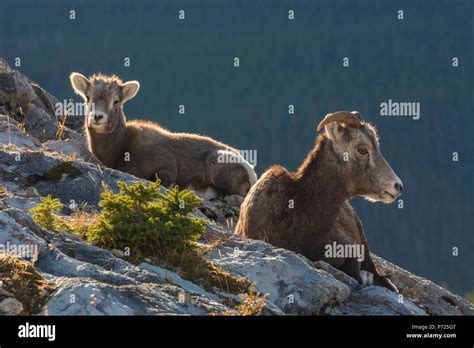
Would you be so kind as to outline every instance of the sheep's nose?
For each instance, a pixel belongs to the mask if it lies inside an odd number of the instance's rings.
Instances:
[[[403,190],[403,184],[400,182],[396,182],[394,185],[396,190],[399,192],[402,192]]]
[[[103,115],[101,114],[95,114],[94,117],[94,121],[98,122],[99,121],[103,118]]]

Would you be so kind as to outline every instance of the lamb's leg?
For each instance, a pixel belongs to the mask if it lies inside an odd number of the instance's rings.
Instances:
[[[196,190],[191,187],[189,188],[192,189],[196,192],[196,194],[205,200],[210,200],[219,197],[219,193],[211,186],[208,186],[206,189]]]
[[[237,153],[224,150],[220,150],[209,153],[206,159],[207,177],[220,196],[223,196],[235,194],[245,197],[255,180],[256,176],[251,166]]]
[[[176,174],[171,172],[171,171],[164,169],[159,169],[154,176],[148,180],[155,181],[157,175],[160,180],[162,185],[168,188],[172,188],[175,184],[176,180]]]
[[[240,164],[229,163],[219,164],[219,167],[214,169],[212,183],[215,188],[222,196],[236,194],[245,197],[248,192],[250,188],[250,185],[247,172],[245,168]]]

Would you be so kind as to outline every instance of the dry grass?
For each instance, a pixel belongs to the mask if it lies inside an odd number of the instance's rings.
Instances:
[[[253,290],[248,293],[250,294],[245,294],[241,295],[242,302],[236,309],[237,315],[242,316],[257,316],[261,315],[262,311],[266,306],[265,300],[268,298],[269,294],[261,294],[260,292],[256,292]]]
[[[62,140],[64,137],[64,131],[66,127],[65,128],[66,117],[64,117],[63,120],[58,120],[57,125],[58,127],[55,136],[56,140]]]
[[[78,159],[77,155],[76,153],[72,153],[68,155],[67,158],[68,161],[74,161]]]
[[[251,288],[248,293],[239,295],[243,301],[233,309],[225,312],[220,313],[214,312],[209,313],[209,315],[216,316],[258,316],[262,315],[262,311],[266,308],[266,304],[265,300],[268,298],[269,294],[263,294],[259,292],[256,292],[254,288]]]
[[[68,224],[71,228],[74,233],[80,236],[82,240],[87,240],[87,233],[89,226],[96,223],[99,213],[94,209],[86,209],[89,207],[84,206],[80,206],[68,219]]]
[[[209,313],[209,315],[242,316],[258,316],[266,306],[265,300],[268,296],[268,294],[263,295],[259,292],[254,292],[255,284],[246,278],[233,275],[214,265],[210,262],[204,259],[201,253],[194,251],[190,252],[171,255],[167,260],[157,259],[153,259],[152,262],[162,267],[178,273],[182,278],[198,284],[208,291],[213,291],[213,289],[217,289],[222,293],[237,295],[241,297],[243,303],[239,303],[230,297],[226,299],[225,304],[233,309],[223,313]]]
[[[248,278],[234,276],[218,267],[216,267],[211,263],[208,262],[209,272],[210,270],[210,276],[209,280],[212,285],[220,289],[221,291],[234,294],[244,294],[248,292],[254,284],[247,279]]]
[[[17,146],[15,144],[11,143],[7,144],[1,144],[1,145],[4,150],[11,151],[15,151],[17,150]]]
[[[0,254],[0,278],[2,281],[2,288],[7,291],[13,294],[17,300],[23,304],[24,310],[22,314],[28,315],[38,313],[47,301],[48,297],[43,294],[44,290],[51,294],[54,290],[54,285],[42,278],[40,274],[36,272],[34,266],[30,263],[4,254]]]
[[[185,251],[178,253],[179,252],[170,253],[166,259],[156,258],[151,259],[152,263],[156,264],[162,267],[178,273],[182,278],[198,284],[208,290],[212,290],[212,288],[216,288],[223,292],[234,294],[246,294],[253,285],[248,279],[235,276],[215,266],[210,262],[204,259],[202,255],[199,251]]]
[[[216,248],[224,243],[229,239],[230,235],[221,235],[219,236],[206,236],[207,246],[206,244],[203,248],[203,253],[207,253]]]
[[[8,191],[4,186],[0,185],[0,199],[1,199],[7,196],[8,195]]]

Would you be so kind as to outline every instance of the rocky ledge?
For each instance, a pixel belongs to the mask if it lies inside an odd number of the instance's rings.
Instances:
[[[55,112],[56,99],[22,74],[12,69],[0,58],[0,245],[4,248],[14,245],[34,245],[37,249],[37,258],[34,262],[35,277],[48,284],[38,294],[37,309],[28,312],[24,297],[0,287],[0,314],[96,315],[199,315],[233,313],[228,300],[242,301],[239,297],[227,291],[225,286],[208,289],[184,279],[176,273],[148,262],[133,264],[119,257],[119,253],[101,249],[85,242],[76,235],[65,232],[59,234],[40,228],[33,220],[28,210],[40,202],[39,197],[50,194],[66,204],[72,202],[94,206],[99,202],[102,181],[115,190],[117,181],[131,183],[140,180],[128,174],[104,167],[88,150],[77,122],[68,123],[67,115]],[[206,249],[205,258],[232,275],[246,278],[255,284],[256,291],[266,294],[263,315],[474,315],[473,304],[426,279],[417,276],[374,255],[375,261],[382,272],[389,276],[401,292],[397,294],[376,286],[360,287],[351,277],[323,262],[314,263],[302,256],[260,241],[235,237],[231,232],[237,218],[241,200],[238,196],[204,202],[195,214],[210,221],[201,242]],[[1,285],[5,286],[8,279],[0,266]],[[65,217],[73,211],[67,208],[63,210]]]

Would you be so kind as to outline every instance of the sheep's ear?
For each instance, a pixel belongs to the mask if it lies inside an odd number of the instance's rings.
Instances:
[[[133,98],[137,93],[140,87],[140,85],[138,81],[127,81],[129,82],[125,82],[122,86],[123,102]]]
[[[339,122],[333,122],[331,123],[330,123],[325,126],[325,130],[328,137],[332,140],[336,141],[340,139],[343,135],[343,134],[346,130],[345,125]]]
[[[88,89],[90,85],[90,81],[83,75],[79,73],[75,72],[73,72],[70,76],[70,78],[71,84],[76,94],[81,95],[85,100],[87,89]]]

